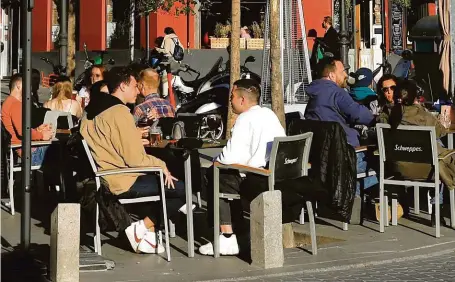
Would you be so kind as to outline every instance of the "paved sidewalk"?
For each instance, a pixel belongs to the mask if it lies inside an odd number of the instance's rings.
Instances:
[[[277,269],[264,270],[251,266],[240,258],[234,257],[222,257],[218,259],[198,255],[194,258],[187,258],[186,253],[186,240],[179,237],[171,239],[172,251],[172,261],[168,263],[161,255],[145,255],[132,253],[127,245],[122,245],[118,240],[103,238],[103,256],[116,262],[115,270],[101,272],[81,273],[81,281],[193,281],[226,281],[239,280],[274,281],[301,281],[299,275],[312,273],[336,270],[337,275],[341,270],[352,269],[360,269],[368,267],[388,268],[382,264],[404,261],[411,259],[421,260],[445,252],[453,252],[455,248],[455,231],[446,227],[441,228],[442,237],[438,239],[433,237],[434,228],[417,222],[401,219],[398,226],[386,228],[386,232],[382,234],[377,232],[378,223],[366,222],[364,226],[350,225],[348,231],[342,231],[338,226],[342,226],[338,222],[317,220],[318,241],[320,241],[318,256],[314,256],[309,253],[310,246],[285,250],[285,267]],[[2,210],[2,251],[8,251],[11,246],[15,246],[19,243],[20,233],[20,215],[12,216]],[[32,243],[49,244],[49,237],[44,226],[47,224],[33,219],[32,224]],[[198,245],[205,243],[204,235],[209,233],[203,225],[197,225],[195,229],[195,238]],[[181,223],[177,223],[177,234],[185,238],[184,219],[182,215]],[[303,226],[296,224],[295,230],[302,233],[308,233],[308,224]],[[205,222],[205,216],[198,211],[195,215],[195,222]],[[275,280],[283,276],[290,279]],[[320,244],[325,241],[332,243]],[[428,220],[422,223],[429,224]]]

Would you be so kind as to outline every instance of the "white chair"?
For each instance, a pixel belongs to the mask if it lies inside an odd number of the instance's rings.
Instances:
[[[309,164],[308,162],[313,134],[311,131],[303,134],[285,137],[276,137],[273,143],[270,156],[269,169],[263,169],[234,164],[232,165],[226,165],[216,162],[214,164],[214,257],[216,258],[220,256],[219,239],[220,217],[219,202],[221,198],[231,200],[239,200],[241,195],[233,194],[220,193],[219,186],[219,169],[232,169],[241,172],[257,174],[268,177],[268,187],[269,191],[274,190],[276,181],[291,179],[304,176],[308,174]],[[312,247],[312,253],[317,255],[316,235],[313,211],[311,201],[306,201],[310,223],[310,227]]]
[[[22,168],[21,163],[18,162],[18,158],[13,151],[23,147],[19,144],[15,145],[8,144],[8,152],[6,158],[7,176],[8,174],[8,190],[10,201],[9,203],[11,215],[15,215],[14,192],[14,172],[21,172]],[[31,147],[33,148],[50,145],[52,143],[49,141],[35,141],[31,143]],[[31,166],[31,171],[36,171],[40,169],[41,165]]]
[[[69,129],[72,129],[74,126],[72,117],[71,113],[67,112],[57,111],[47,111],[45,115],[43,124],[51,124],[54,131],[52,139],[53,138],[55,138],[57,126],[57,122],[59,117],[67,117],[67,120]]]
[[[435,189],[435,216],[436,222],[435,235],[436,239],[440,237],[440,208],[439,197],[440,191],[439,161],[435,128],[428,126],[400,126],[394,130],[387,124],[376,124],[380,159],[380,171],[379,175],[380,191],[380,232],[384,232],[384,225],[388,218],[385,211],[388,209],[388,204],[385,200],[384,191],[384,185],[388,184],[392,185],[403,186],[425,187]],[[434,179],[406,179],[392,175],[385,177],[385,161],[390,162],[410,162],[427,164],[433,166]],[[450,190],[451,225],[454,226],[455,215],[454,190]],[[392,225],[396,225],[397,205],[396,199],[392,199]]]
[[[131,168],[99,171],[95,163],[88,145],[86,141],[82,140],[83,145],[89,161],[95,176],[96,188],[98,192],[101,186],[100,177],[108,175],[131,173],[158,173],[160,177],[161,195],[126,199],[118,199],[121,204],[127,204],[162,201],[162,205],[165,231],[167,261],[171,261],[169,239],[168,220],[166,203],[164,182],[162,169],[154,167],[149,167]],[[99,218],[99,206],[97,202],[96,207],[96,227],[94,241],[94,245],[95,251],[100,255],[102,254],[101,247],[101,234],[98,220]]]

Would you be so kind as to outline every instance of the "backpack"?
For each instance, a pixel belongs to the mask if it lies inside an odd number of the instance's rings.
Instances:
[[[173,58],[177,61],[179,62],[183,60],[184,56],[184,50],[182,46],[180,44],[179,40],[175,38],[172,38],[173,41],[175,45],[174,47]]]

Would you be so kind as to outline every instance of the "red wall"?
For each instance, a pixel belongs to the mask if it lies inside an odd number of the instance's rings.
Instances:
[[[79,41],[79,50],[83,50],[83,45],[85,41],[88,50],[106,50],[106,0],[80,0]]]
[[[46,51],[50,51],[52,46],[51,31],[52,9],[52,0],[42,0],[38,1],[35,1],[35,5],[32,11],[32,52]]]
[[[164,29],[167,27],[172,27],[176,33],[181,43],[186,50],[187,46],[187,16],[183,15],[175,16],[175,11],[171,10],[170,12],[160,11],[150,14],[150,45],[153,49],[155,39],[160,36],[164,36]],[[190,14],[189,34],[190,48],[194,48],[194,16]],[[145,28],[145,17],[141,17],[141,46],[145,48],[146,47]],[[183,4],[176,3],[175,5],[178,7]]]
[[[332,16],[332,0],[302,0],[304,13],[304,17],[307,36],[311,29],[316,30],[318,37],[324,37],[325,31],[322,27],[322,21],[325,16]],[[314,37],[308,37],[308,44],[310,51],[314,44]]]

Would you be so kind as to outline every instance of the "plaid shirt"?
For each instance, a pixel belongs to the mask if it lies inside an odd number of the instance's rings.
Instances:
[[[168,100],[160,98],[159,94],[154,93],[145,97],[144,102],[138,105],[134,108],[134,116],[136,123],[141,120],[147,119],[147,109],[156,109],[158,113],[158,118],[165,117],[174,117],[175,113],[174,109]]]

